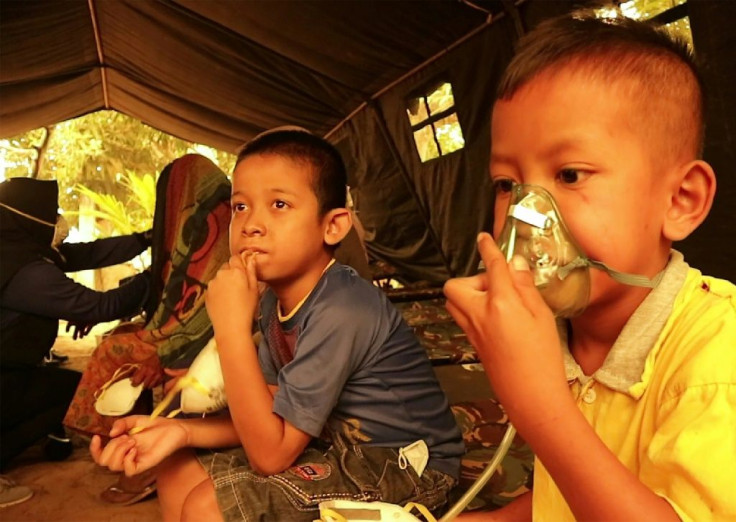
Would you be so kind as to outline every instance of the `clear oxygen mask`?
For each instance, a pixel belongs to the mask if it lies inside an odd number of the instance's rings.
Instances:
[[[587,305],[590,292],[590,275],[587,264],[580,261],[587,259],[562,220],[561,214],[551,194],[539,186],[519,184],[513,187],[504,225],[497,242],[508,261],[514,256],[520,256],[526,260],[530,267],[536,285],[546,303],[558,317],[572,317],[581,313]]]
[[[552,195],[539,185],[517,184],[512,188],[504,225],[496,242],[508,261],[516,255],[526,260],[533,275],[535,284],[547,304],[557,317],[570,318],[582,313],[589,301],[591,283],[590,272],[591,267],[605,271],[615,280],[623,284],[653,288],[660,281],[661,273],[652,280],[644,276],[619,272],[598,261],[589,259],[576,242],[566,225]]]

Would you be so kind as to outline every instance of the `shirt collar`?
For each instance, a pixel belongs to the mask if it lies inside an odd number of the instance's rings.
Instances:
[[[280,304],[277,300],[276,306],[277,314],[279,322],[283,323],[294,317],[312,293],[316,285],[295,305],[295,306],[288,314],[284,315],[281,314],[281,309]],[[320,277],[337,261],[333,257],[323,270]]]
[[[631,390],[632,386],[641,382],[647,356],[655,344],[667,320],[671,314],[675,300],[687,276],[688,266],[680,252],[671,249],[670,258],[660,282],[649,294],[634,312],[625,325],[607,356],[602,366],[591,376],[586,376],[569,351],[567,340],[567,321],[561,322],[559,326],[560,337],[563,350],[564,364],[568,382],[578,380],[583,384],[591,378],[615,390],[638,398],[646,387],[646,382],[633,394]]]

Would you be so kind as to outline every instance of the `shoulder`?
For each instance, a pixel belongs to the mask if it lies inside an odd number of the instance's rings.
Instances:
[[[736,286],[727,281],[702,275],[697,269],[690,269],[684,284],[675,301],[669,323],[671,332],[682,337],[683,341],[698,339],[706,340],[710,338],[736,341]]]
[[[660,339],[662,346],[661,363],[665,363],[672,372],[673,391],[677,393],[688,387],[710,385],[736,385],[736,301],[736,286],[727,281],[702,275],[698,270],[690,269],[685,282],[675,301],[670,318]]]
[[[320,308],[328,308],[337,312],[346,308],[353,311],[370,311],[379,308],[391,307],[391,304],[381,290],[364,279],[352,268],[336,262],[325,274],[315,290],[314,304]]]
[[[365,280],[352,268],[336,263],[326,273],[314,291],[303,317],[305,328],[308,324],[313,327],[318,324],[326,327],[339,329],[345,335],[367,336],[377,342],[390,335],[401,323],[401,315],[381,290]]]

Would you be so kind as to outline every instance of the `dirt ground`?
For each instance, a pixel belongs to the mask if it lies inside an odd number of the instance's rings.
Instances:
[[[35,496],[23,503],[0,509],[0,522],[154,522],[162,520],[155,495],[134,505],[122,507],[103,502],[98,496],[105,488],[115,483],[118,478],[115,474],[96,465],[92,460],[84,440],[75,437],[73,455],[63,462],[48,462],[43,459],[41,442],[30,448],[12,462],[6,474],[18,483],[32,488]],[[80,370],[84,368],[89,355],[97,344],[94,330],[88,338],[75,341],[65,335],[59,337],[54,347],[58,352],[70,356],[70,360],[64,366]]]
[[[40,445],[32,447],[16,460],[7,474],[18,483],[33,488],[34,496],[26,502],[5,508],[0,510],[0,521],[7,522],[144,522],[161,520],[158,503],[155,496],[131,506],[121,507],[105,503],[99,497],[100,491],[116,482],[116,475],[96,465],[92,460],[86,447],[79,444],[70,458],[62,462],[47,462],[43,460]]]

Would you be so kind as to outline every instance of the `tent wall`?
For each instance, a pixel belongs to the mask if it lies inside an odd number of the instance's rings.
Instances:
[[[489,230],[492,214],[492,193],[488,170],[489,146],[489,114],[495,88],[501,72],[510,59],[512,52],[509,43],[514,41],[515,35],[511,18],[505,17],[410,78],[381,98],[378,107],[398,152],[398,158],[412,185],[420,206],[426,210],[430,228],[438,239],[442,257],[446,259],[446,270],[443,279],[476,271],[479,259],[475,253],[475,238],[479,230]],[[418,154],[407,114],[408,101],[416,91],[437,79],[452,84],[458,119],[465,138],[465,147],[458,152],[422,163]]]
[[[43,126],[57,123],[103,107],[103,97],[100,72],[94,68],[98,59],[88,6],[82,2],[58,2],[52,8],[45,2],[6,2],[0,2],[1,43],[0,64],[0,134],[5,137]]]
[[[689,0],[688,8],[697,56],[702,65],[702,75],[706,90],[706,134],[704,157],[714,168],[717,176],[717,191],[713,207],[706,221],[688,239],[674,246],[684,252],[686,261],[709,275],[724,278],[736,283],[736,31],[734,27],[736,20],[736,2],[726,2],[711,0]]]
[[[366,230],[367,247],[372,258],[387,261],[397,268],[399,272],[414,280],[445,281],[448,273],[437,242],[433,236],[426,219],[426,209],[421,208],[415,194],[415,188],[396,159],[386,138],[376,109],[371,107],[360,112],[335,135],[334,140],[346,161],[352,194],[361,222]]]
[[[546,18],[569,11],[579,3],[571,1],[541,2],[533,0],[520,5],[517,11],[502,18],[382,95],[370,108],[357,115],[335,135],[354,175],[353,185],[358,194],[357,205],[363,223],[369,231],[369,249],[373,257],[388,261],[410,278],[440,283],[449,277],[474,273],[479,262],[474,240],[477,233],[492,227],[492,196],[487,169],[488,164],[490,111],[500,72],[510,59],[518,32],[530,29]],[[688,0],[695,45],[699,56],[707,66],[703,72],[707,93],[711,99],[706,117],[707,128],[705,158],[717,169],[719,186],[714,206],[707,221],[686,240],[675,245],[692,265],[711,275],[736,281],[736,210],[736,120],[734,91],[736,68],[736,35],[731,24],[736,17],[725,14],[736,6],[707,0]],[[406,113],[407,99],[420,87],[435,78],[446,79],[452,83],[458,115],[466,141],[465,149],[423,164],[419,159]]]
[[[348,2],[337,0],[264,2],[239,0],[3,0],[0,4],[0,135],[5,137],[104,108],[116,109],[173,135],[232,151],[259,131],[279,125],[297,124],[323,136],[353,113],[330,137],[346,158],[359,215],[368,232],[368,247],[373,258],[387,260],[409,278],[440,284],[449,277],[474,273],[477,266],[476,233],[491,228],[492,196],[487,171],[489,147],[489,118],[496,81],[510,57],[517,36],[542,20],[587,2],[580,0],[527,0],[519,5],[516,0],[474,0],[473,6],[456,0],[368,2]],[[709,97],[705,157],[717,170],[719,188],[711,215],[701,228],[679,245],[687,260],[705,272],[736,281],[736,92],[736,30],[736,2],[713,0],[687,0],[696,50],[705,65],[704,78]],[[424,163],[419,160],[406,112],[407,98],[434,79],[450,80],[466,145],[461,151]],[[495,14],[491,24],[483,8]],[[367,108],[354,112],[364,101]]]
[[[519,10],[497,18],[491,24],[388,91],[338,131],[332,139],[339,144],[354,179],[350,184],[358,195],[356,202],[361,220],[368,232],[368,247],[372,257],[388,261],[410,279],[428,281],[437,285],[450,277],[476,273],[479,260],[475,240],[477,233],[492,227],[493,199],[488,170],[490,143],[490,114],[496,86],[503,70],[513,54],[513,45],[524,26],[571,9],[571,1],[524,3]],[[422,164],[418,154],[406,110],[408,100],[435,80],[449,81],[452,86],[458,118],[466,141],[464,149]]]
[[[372,94],[484,22],[485,14],[455,0],[434,0],[426,7],[413,0],[382,2],[327,0],[309,0],[266,2],[251,0],[2,0],[0,10],[0,136],[5,137],[101,109],[115,109],[174,136],[232,151],[259,132],[286,123],[303,126],[318,134],[325,134]],[[70,97],[61,101],[60,85]]]

